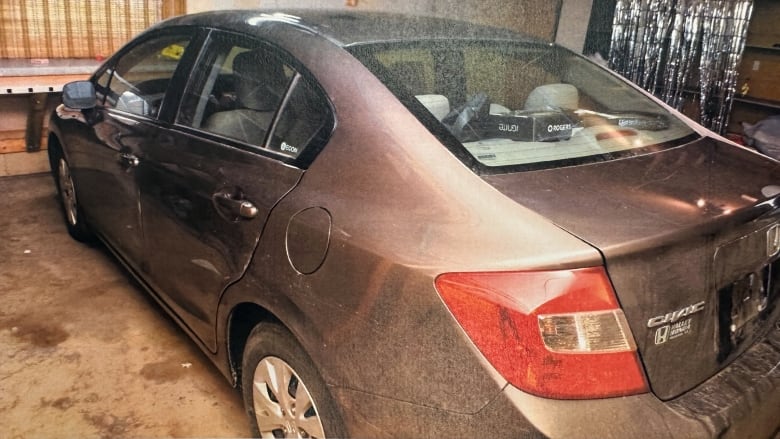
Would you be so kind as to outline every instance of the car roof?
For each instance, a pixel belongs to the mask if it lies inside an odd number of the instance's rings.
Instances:
[[[517,40],[534,41],[533,39],[508,30],[456,20],[432,17],[378,12],[352,11],[303,10],[277,11],[259,10],[230,10],[212,11],[172,18],[159,24],[154,28],[182,25],[192,25],[228,29],[244,33],[260,35],[272,32],[274,28],[292,26],[321,36],[342,47],[369,43],[405,40],[452,39],[468,39]]]

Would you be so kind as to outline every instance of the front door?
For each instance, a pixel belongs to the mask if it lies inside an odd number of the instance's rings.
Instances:
[[[136,180],[137,167],[143,163],[141,151],[144,147],[157,141],[158,115],[167,91],[171,88],[181,57],[193,34],[186,29],[172,34],[151,36],[120,54],[106,65],[94,80],[98,101],[95,110],[87,113],[87,123],[83,123],[79,141],[69,141],[71,166],[76,170],[78,192],[83,205],[90,209],[86,213],[90,221],[120,256],[135,269],[143,271],[144,246],[138,186]],[[176,49],[176,55],[170,55],[172,47]]]

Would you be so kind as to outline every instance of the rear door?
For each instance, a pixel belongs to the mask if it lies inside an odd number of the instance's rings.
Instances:
[[[262,42],[238,35],[212,31],[182,99],[179,112],[171,128],[161,135],[159,142],[144,146],[145,168],[139,177],[146,245],[152,286],[191,330],[211,349],[215,349],[215,319],[219,298],[226,287],[240,278],[248,265],[269,214],[277,202],[296,186],[302,176],[311,152],[322,146],[332,124],[332,117],[322,93],[293,66],[294,62]]]

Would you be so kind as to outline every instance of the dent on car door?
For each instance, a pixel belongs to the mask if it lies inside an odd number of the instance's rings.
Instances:
[[[137,168],[143,166],[144,158],[141,152],[144,145],[155,142],[159,134],[157,118],[180,61],[184,48],[188,46],[191,36],[188,31],[171,35],[154,36],[141,42],[123,53],[109,64],[96,81],[99,104],[81,129],[84,141],[71,150],[71,160],[76,164],[79,176],[79,195],[94,227],[129,264],[139,270],[143,270],[144,243],[142,239],[141,212],[138,201]]]
[[[242,276],[250,261],[268,215],[277,202],[297,184],[303,173],[301,160],[321,142],[329,120],[327,107],[311,85],[277,53],[258,42],[231,35],[214,35],[208,42],[197,63],[200,67],[193,75],[183,97],[175,127],[156,143],[142,148],[142,152],[149,160],[142,179],[141,196],[152,286],[177,315],[208,348],[215,349],[215,318],[220,297],[225,288]]]

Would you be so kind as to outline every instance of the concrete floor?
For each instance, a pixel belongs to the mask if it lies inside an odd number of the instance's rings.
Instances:
[[[0,346],[0,438],[187,437],[247,437],[249,432],[238,391],[234,390],[210,362],[153,300],[135,284],[104,248],[86,246],[70,239],[63,224],[51,177],[44,174],[0,178]]]

